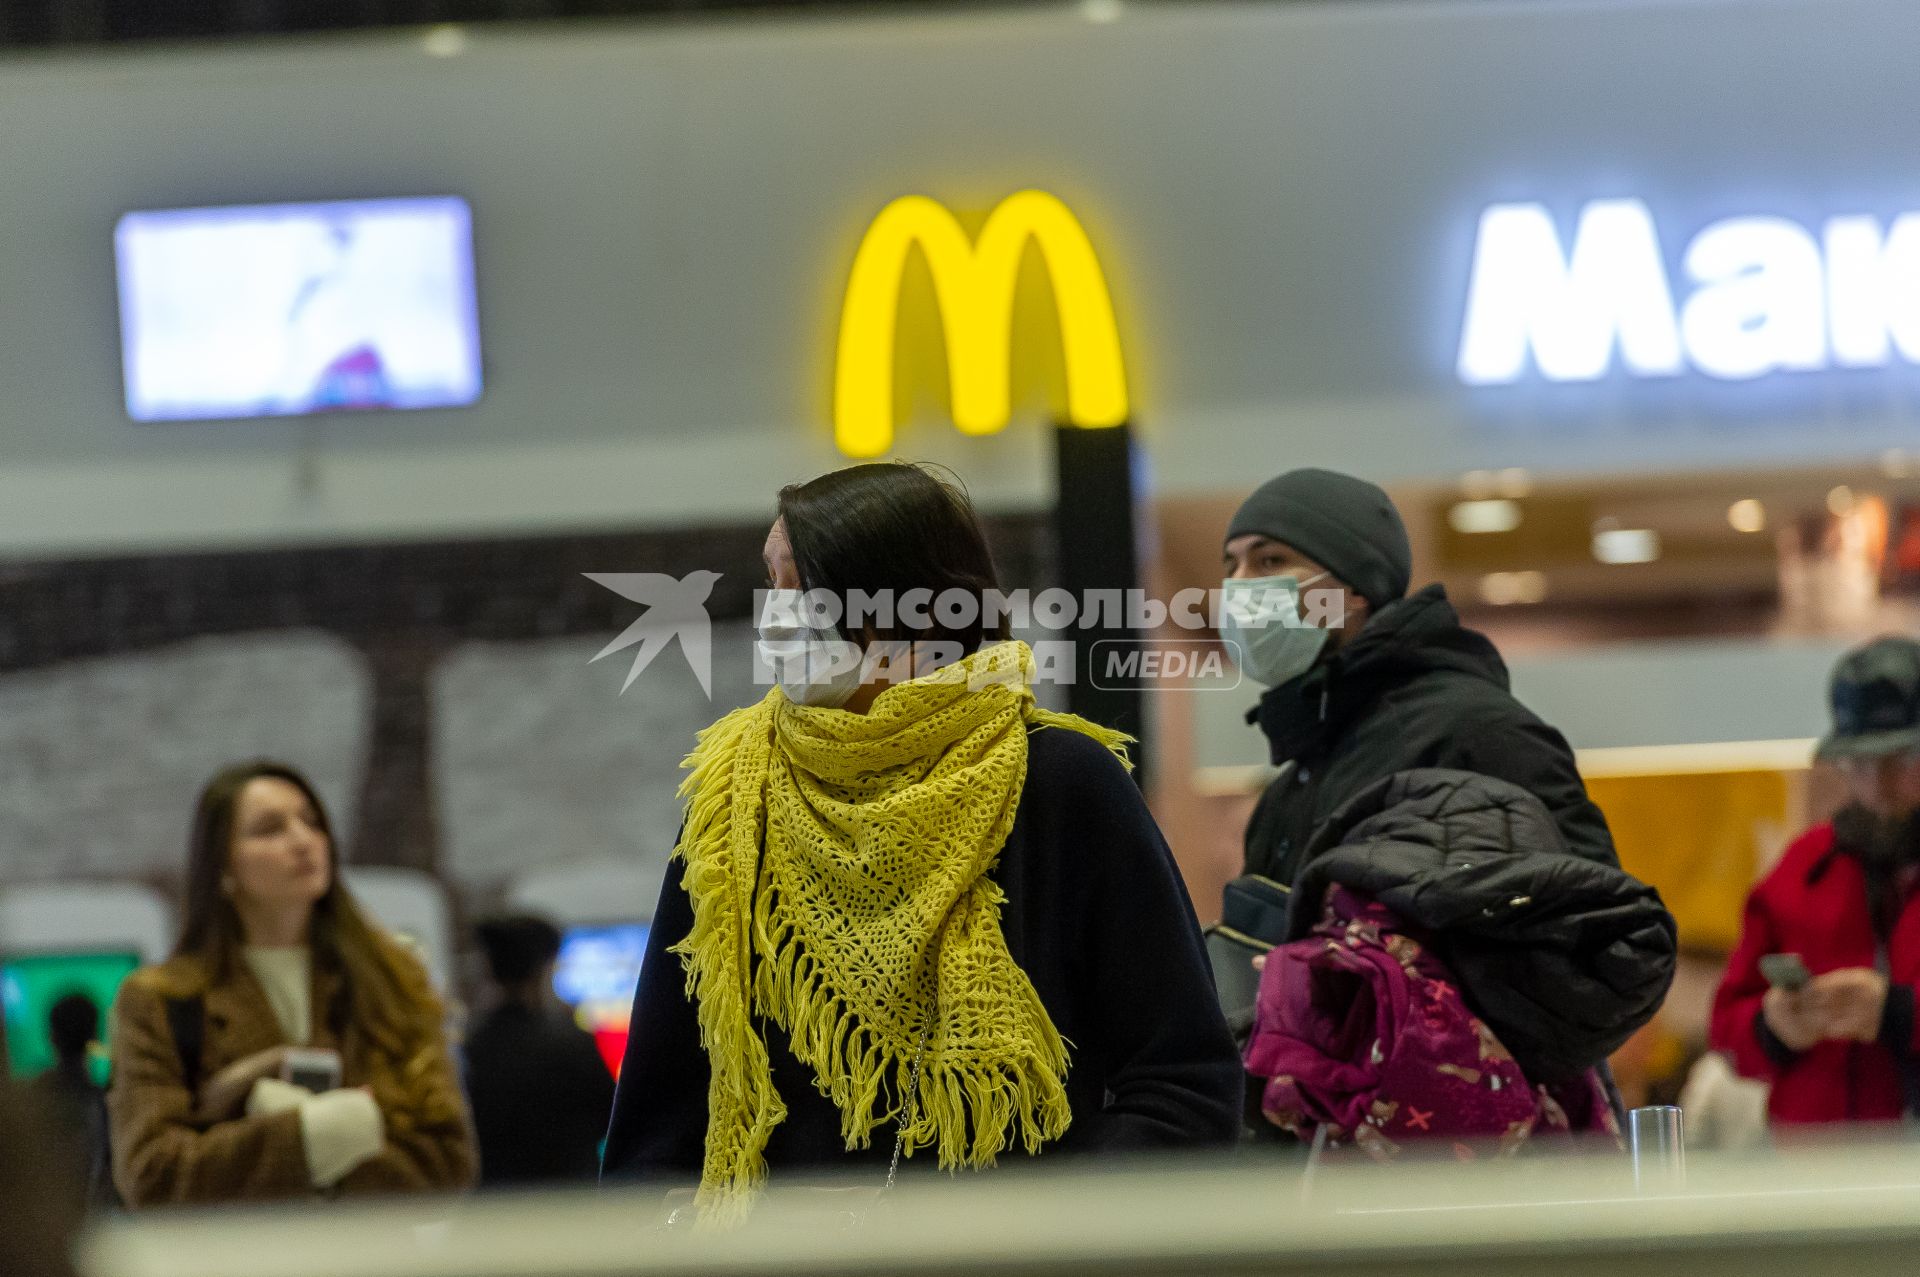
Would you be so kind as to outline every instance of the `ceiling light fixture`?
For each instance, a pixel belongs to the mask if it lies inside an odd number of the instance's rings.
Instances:
[[[1455,531],[1464,534],[1496,534],[1510,532],[1517,528],[1522,520],[1522,509],[1515,501],[1503,499],[1484,499],[1455,503],[1449,511],[1449,524]]]
[[[1736,531],[1743,533],[1758,533],[1766,528],[1766,515],[1764,505],[1758,499],[1748,498],[1735,501],[1728,509],[1727,516],[1730,526]]]
[[[1602,563],[1612,565],[1627,565],[1648,563],[1660,558],[1662,548],[1659,533],[1650,529],[1615,528],[1596,532],[1592,540],[1592,552],[1595,559]]]
[[[1545,574],[1536,570],[1494,572],[1482,576],[1479,583],[1479,593],[1482,600],[1490,605],[1499,606],[1541,603],[1547,596],[1547,583]]]

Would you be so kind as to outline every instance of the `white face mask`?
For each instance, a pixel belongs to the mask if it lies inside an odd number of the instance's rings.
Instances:
[[[1323,572],[1303,580],[1289,574],[1252,579],[1223,580],[1219,632],[1229,645],[1229,652],[1249,677],[1268,687],[1277,687],[1312,669],[1330,637],[1328,629],[1311,625],[1300,615],[1300,590],[1329,574]]]
[[[832,631],[810,625],[805,619],[802,593],[798,590],[768,590],[758,627],[758,655],[775,673],[779,686],[790,701],[803,705],[834,708],[844,705],[863,682],[863,649]]]

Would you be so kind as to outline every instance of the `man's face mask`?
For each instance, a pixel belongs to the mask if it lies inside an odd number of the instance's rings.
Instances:
[[[1303,580],[1290,573],[1254,579],[1228,579],[1223,582],[1219,631],[1240,667],[1249,677],[1268,687],[1277,687],[1304,674],[1317,662],[1331,635],[1325,625],[1314,625],[1301,610],[1301,590],[1330,575],[1324,571]],[[1337,624],[1340,618],[1333,617],[1327,623]]]
[[[837,632],[810,624],[805,614],[804,596],[799,590],[768,590],[758,628],[757,645],[760,657],[774,671],[780,687],[789,700],[797,704],[833,708],[843,706],[863,682],[863,651],[859,646],[839,636]]]

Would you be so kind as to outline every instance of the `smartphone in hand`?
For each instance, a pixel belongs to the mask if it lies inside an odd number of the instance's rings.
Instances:
[[[341,1057],[337,1051],[317,1048],[292,1048],[286,1052],[282,1079],[318,1095],[336,1089],[341,1085],[343,1073]]]
[[[1801,956],[1796,953],[1775,953],[1762,956],[1759,960],[1759,970],[1770,985],[1789,993],[1797,992],[1806,987],[1812,977]]]

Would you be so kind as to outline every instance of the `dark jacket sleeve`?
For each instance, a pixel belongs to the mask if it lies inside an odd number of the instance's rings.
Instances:
[[[686,976],[680,958],[667,950],[690,934],[693,922],[692,903],[682,884],[683,866],[676,860],[667,870],[649,935],[630,1021],[629,1036],[613,1107],[602,1163],[602,1179],[697,1179],[703,1162],[710,1072],[700,1038],[696,1007],[686,987]]]
[[[1243,838],[1243,873],[1260,875],[1289,884],[1293,875],[1293,848],[1283,823],[1284,793],[1296,784],[1291,766],[1284,770],[1263,789],[1250,816]]]
[[[596,1125],[601,1118],[609,1120],[615,1095],[615,1082],[590,1034],[581,1031],[573,1039],[575,1046],[568,1070],[570,1091],[583,1111],[596,1114]]]
[[[1916,1053],[1916,990],[1914,985],[1893,983],[1888,987],[1878,1041],[1895,1055],[1905,1073],[1911,1069],[1911,1059]]]
[[[1455,756],[1444,764],[1506,781],[1532,793],[1545,805],[1574,855],[1616,868],[1619,859],[1602,812],[1589,798],[1576,766],[1573,751],[1561,733],[1528,714],[1523,717],[1505,717],[1468,731],[1457,743]]]
[[[1087,737],[1071,750],[1072,763],[1062,770],[1078,848],[1088,884],[1082,923],[1084,980],[1078,1068],[1095,1063],[1104,1070],[1107,1102],[1101,1111],[1076,1114],[1061,1147],[1078,1152],[1117,1151],[1232,1143],[1239,1133],[1244,1082],[1242,1064],[1218,1004],[1199,926],[1173,858],[1137,787],[1112,755]]]

